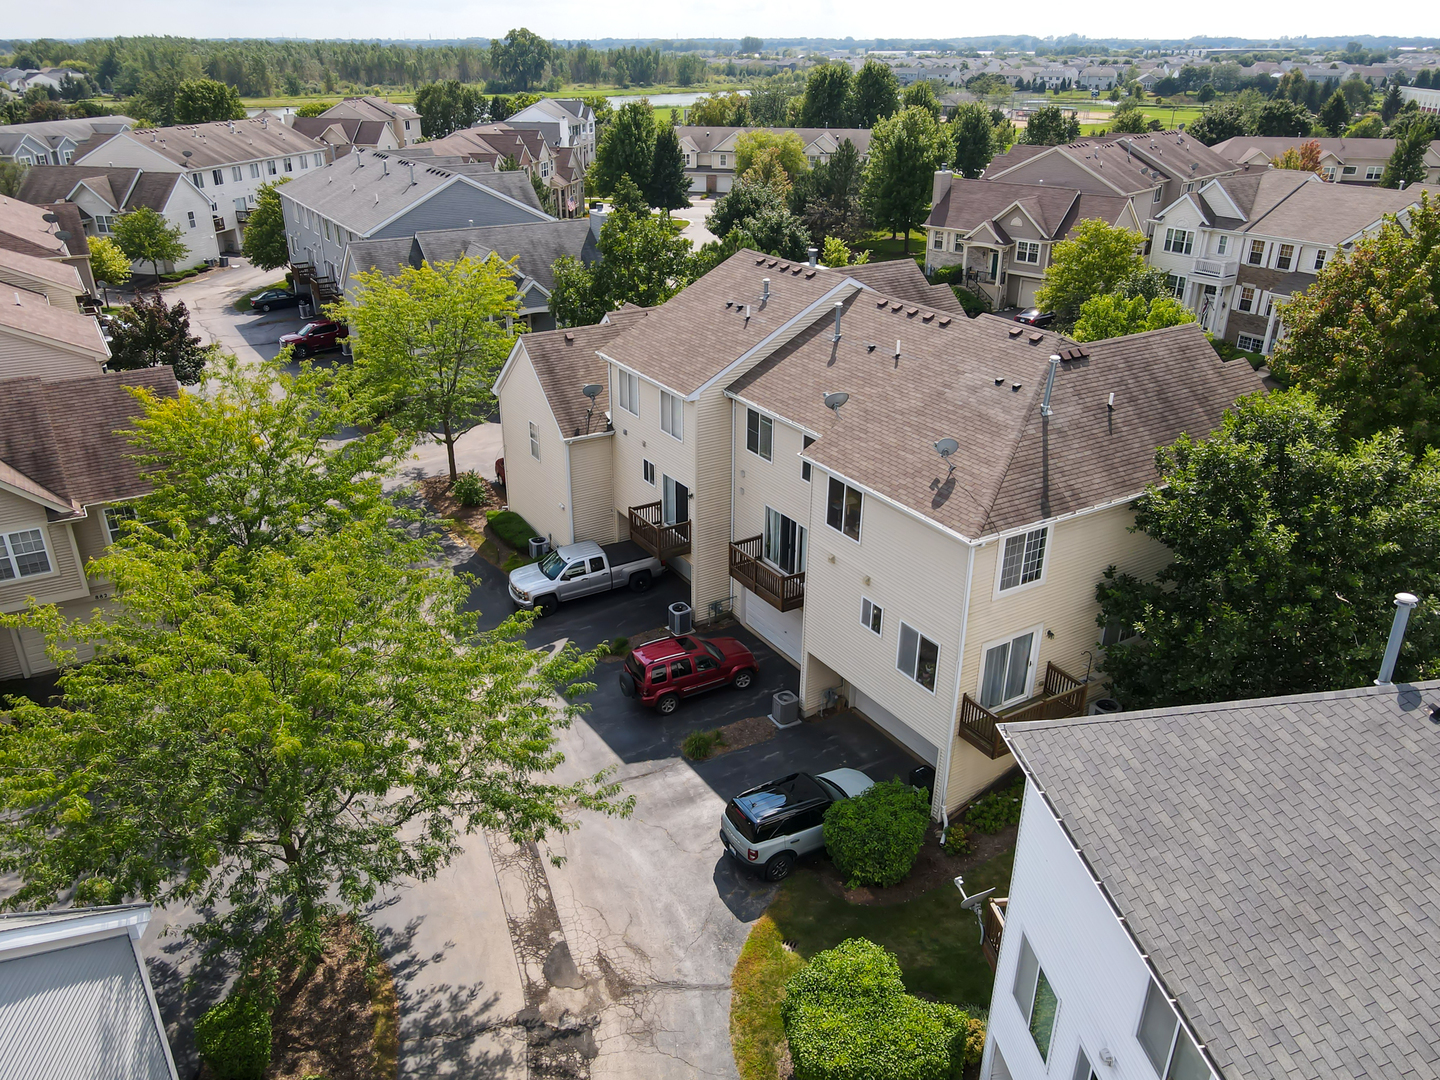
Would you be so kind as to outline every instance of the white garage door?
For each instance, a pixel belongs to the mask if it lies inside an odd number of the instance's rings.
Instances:
[[[852,684],[848,696],[852,706],[925,761],[933,766],[938,765],[939,755],[936,747],[893,714]]]
[[[798,664],[801,656],[803,611],[799,610],[783,613],[749,590],[742,588],[743,600],[743,620],[749,628]]]
[[[1024,308],[1035,306],[1035,293],[1041,282],[1031,279],[1021,278],[1018,291],[1017,306]]]

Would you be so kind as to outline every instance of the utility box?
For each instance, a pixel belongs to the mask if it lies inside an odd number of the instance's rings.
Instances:
[[[669,606],[668,624],[670,633],[674,636],[689,634],[692,630],[692,608],[688,603],[676,602]]]
[[[934,768],[929,766],[918,766],[911,770],[909,777],[909,782],[911,786],[925,791],[933,797],[936,772]]]
[[[538,536],[529,538],[528,545],[528,553],[530,558],[537,559],[548,553],[550,549],[550,544],[548,538],[541,536]]]
[[[782,690],[775,693],[772,698],[772,709],[769,717],[778,728],[786,728],[799,723],[799,699],[797,694],[789,690]]]

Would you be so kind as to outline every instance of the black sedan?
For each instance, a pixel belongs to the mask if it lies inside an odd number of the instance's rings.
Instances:
[[[285,289],[270,289],[257,294],[251,298],[250,303],[251,308],[262,312],[268,312],[273,309],[298,306],[300,299],[298,295]]]
[[[1024,310],[1013,317],[1016,322],[1041,328],[1051,325],[1055,321],[1056,315],[1050,312],[1043,312],[1039,309],[1032,307]]]

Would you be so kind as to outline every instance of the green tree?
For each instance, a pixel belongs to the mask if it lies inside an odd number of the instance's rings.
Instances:
[[[1440,204],[1424,193],[1404,225],[1390,218],[1376,234],[1360,239],[1351,251],[1328,262],[1311,287],[1282,306],[1282,316],[1287,330],[1272,355],[1272,369],[1284,382],[1314,393],[1323,403],[1341,410],[1343,433],[1359,440],[1398,426],[1415,454],[1440,443],[1440,312],[1435,303],[1435,282],[1440,279]]]
[[[797,176],[789,197],[790,210],[805,222],[814,241],[832,235],[850,242],[857,240],[868,225],[860,198],[863,170],[857,149],[849,139],[844,139],[827,161],[820,161],[808,172]]]
[[[726,93],[716,92],[699,99],[688,111],[688,123],[693,126],[716,127],[743,126],[748,113],[748,105],[747,98],[737,92]]]
[[[159,262],[174,263],[184,259],[190,252],[182,237],[182,229],[177,225],[168,223],[164,217],[149,207],[143,206],[114,218],[112,229],[116,243],[131,262],[149,262],[155,275],[157,291],[159,284]]]
[[[596,281],[596,269],[569,255],[556,259],[552,267],[553,285],[549,302],[549,309],[560,326],[584,326],[598,324],[604,316],[615,309],[608,296],[601,292]]]
[[[879,120],[894,114],[900,107],[900,93],[898,80],[890,66],[874,58],[869,58],[855,75],[851,88],[851,100],[848,108],[849,118],[855,127],[870,128]]]
[[[1065,240],[1053,245],[1050,263],[1045,272],[1044,283],[1036,293],[1036,304],[1045,310],[1055,312],[1063,323],[1073,322],[1085,302],[1095,296],[1116,291],[1121,282],[1145,268],[1140,251],[1145,239],[1131,230],[1096,219],[1085,219],[1075,225]]]
[[[742,54],[749,55],[759,54],[763,48],[764,41],[760,37],[746,35],[740,39],[738,51]]]
[[[946,156],[953,162],[955,172],[966,178],[978,178],[996,154],[995,134],[989,110],[977,102],[968,102],[960,105],[944,130],[950,137],[952,149]]]
[[[935,92],[934,86],[928,81],[918,81],[906,87],[902,97],[902,108],[906,109],[918,107],[929,111],[938,123],[943,110],[939,99]]]
[[[0,163],[0,195],[13,199],[17,197],[30,166],[21,162],[5,161]]]
[[[863,251],[857,257],[840,237],[828,236],[823,240],[823,248],[818,260],[822,265],[833,268],[839,268],[851,265],[859,265],[869,262],[869,251]]]
[[[128,281],[131,275],[130,261],[115,242],[108,237],[97,236],[89,239],[90,260],[91,270],[95,280],[110,286],[119,286]]]
[[[1111,132],[1138,134],[1149,130],[1149,122],[1136,100],[1131,98],[1123,102],[1113,115],[1111,126]]]
[[[643,192],[648,188],[655,155],[656,127],[653,110],[646,99],[625,104],[608,124],[597,148],[596,157],[590,172],[596,190],[603,194],[610,194],[625,175]]]
[[[180,83],[176,89],[174,100],[174,117],[177,124],[200,124],[221,120],[245,119],[246,113],[238,93],[234,87],[209,79],[190,79]]]
[[[1346,138],[1383,138],[1384,126],[1383,122],[1379,117],[1372,114],[1361,118],[1349,127],[1344,133]]]
[[[121,316],[111,325],[110,358],[107,365],[111,370],[135,370],[160,366],[171,366],[179,383],[189,385],[199,382],[212,349],[202,346],[200,337],[191,334],[188,311],[182,300],[172,307],[167,305],[161,295],[157,293],[147,297],[143,294],[122,310]]]
[[[1037,110],[1031,114],[1020,137],[1021,142],[1030,145],[1061,145],[1073,142],[1079,138],[1080,131],[1078,119],[1073,111],[1066,111],[1057,106],[1047,106]]]
[[[415,97],[415,108],[421,117],[422,128],[428,138],[442,138],[458,130],[469,128],[482,121],[487,111],[486,99],[476,88],[463,85],[457,80],[426,84],[418,90]]]
[[[801,108],[800,127],[845,127],[850,125],[848,112],[852,75],[850,67],[842,63],[829,63],[814,66],[808,75]]]
[[[339,102],[332,101],[317,101],[307,103],[298,107],[295,111],[295,115],[299,117],[313,118],[322,115]]]
[[[527,91],[542,82],[545,68],[552,58],[552,49],[549,43],[528,29],[510,30],[505,38],[491,43],[491,62],[500,80],[508,91]]]
[[[1190,124],[1187,130],[1190,136],[1208,146],[1212,146],[1231,138],[1253,133],[1253,124],[1243,108],[1237,102],[1230,102],[1210,107],[1198,120]]]
[[[486,420],[495,407],[494,382],[509,355],[517,334],[510,326],[517,309],[514,267],[493,254],[483,260],[466,256],[454,262],[425,263],[418,267],[405,266],[393,277],[377,269],[360,273],[353,299],[336,306],[331,315],[349,326],[355,339],[354,373],[359,391],[370,398],[403,429],[425,434],[445,447],[452,484],[458,476],[454,445],[463,434]]]
[[[945,156],[944,138],[933,115],[927,109],[916,107],[907,109],[878,123],[873,130],[869,159],[866,165],[861,197],[868,214],[877,225],[904,235],[903,250],[908,254],[909,232],[924,221],[928,212],[933,185],[933,174]]]
[[[1382,121],[1387,125],[1391,123],[1404,105],[1404,100],[1397,84],[1391,83],[1387,89],[1382,101],[1380,112]]]
[[[1206,104],[1214,100],[1217,95],[1215,88],[1211,83],[1208,82],[1201,86],[1197,94],[1197,101],[1202,104]]]
[[[272,182],[263,183],[257,190],[255,207],[250,211],[242,240],[242,253],[255,265],[267,271],[288,264],[289,254],[281,202],[276,189],[289,181],[290,177],[282,177]]]
[[[1196,315],[1173,297],[1158,297],[1152,300],[1139,296],[1128,298],[1117,293],[1094,295],[1081,305],[1078,316],[1069,334],[1075,341],[1085,342],[1129,335],[1195,321]]]
[[[1149,583],[1110,568],[1098,588],[1102,623],[1138,630],[1138,640],[1108,650],[1104,665],[1119,700],[1134,709],[1313,692],[1361,685],[1375,678],[1394,609],[1390,598],[1402,588],[1428,598],[1410,625],[1397,674],[1401,682],[1436,674],[1437,626],[1435,597],[1440,587],[1440,455],[1431,450],[1417,462],[1394,430],[1356,444],[1345,435],[1338,412],[1319,405],[1312,395],[1292,391],[1243,399],[1226,417],[1219,432],[1207,438],[1186,436],[1156,455],[1160,481],[1136,502],[1136,527],[1171,550],[1173,560]]]
[[[778,77],[772,77],[753,84],[747,102],[749,122],[759,125],[780,126],[785,123],[789,107],[798,92],[794,82]]]
[[[690,179],[685,172],[685,157],[675,127],[669,124],[658,125],[648,193],[646,197],[649,204],[661,210],[668,216],[671,210],[691,207],[688,195],[690,188]]]
[[[1319,123],[1330,137],[1340,137],[1350,122],[1352,111],[1343,92],[1338,89],[1327,99],[1319,114]]]
[[[805,153],[805,146],[799,135],[792,131],[772,132],[761,129],[743,132],[735,139],[735,171],[737,176],[742,176],[749,172],[758,154],[771,149],[778,151],[779,161],[790,181],[809,170],[810,166]]]
[[[587,325],[599,322],[604,315],[628,302],[646,308],[663,303],[693,279],[691,242],[678,236],[677,222],[635,213],[619,203],[604,222],[597,243],[601,261],[588,267],[567,256],[557,260],[554,267],[555,285],[549,307],[562,325]]]
[[[1280,137],[1300,137],[1309,135],[1312,127],[1312,116],[1304,106],[1282,97],[1277,93],[1276,97],[1264,103],[1258,110],[1254,133],[1259,136]]]
[[[1386,188],[1398,188],[1411,184],[1423,184],[1427,176],[1426,158],[1434,133],[1431,122],[1427,118],[1414,123],[1396,139],[1396,144],[1382,174],[1379,185]]]

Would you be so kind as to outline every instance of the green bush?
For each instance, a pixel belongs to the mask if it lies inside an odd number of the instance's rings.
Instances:
[[[993,311],[990,303],[982,296],[967,288],[952,285],[952,289],[966,314],[972,318],[981,313],[987,313]]]
[[[825,813],[823,831],[825,843],[831,857],[851,888],[863,885],[889,886],[899,883],[909,874],[919,853],[929,821],[929,800],[924,792],[897,779],[876,784],[860,796],[833,803]]]
[[[943,849],[946,854],[955,857],[962,856],[969,853],[973,847],[968,831],[965,826],[958,822],[953,822],[947,827]]]
[[[974,802],[965,815],[965,821],[976,830],[986,833],[996,833],[1009,826],[1019,824],[1025,782],[1020,780],[1008,788],[993,791]]]
[[[952,265],[936,267],[931,274],[931,283],[936,284],[948,284],[963,278],[965,268],[963,263],[950,264]]]
[[[796,1080],[946,1080],[959,1074],[962,1065],[978,1061],[983,1042],[983,1024],[953,1005],[923,1001],[905,992],[896,956],[872,942],[857,937],[817,955],[788,982],[781,1010]]]
[[[703,760],[711,756],[717,747],[725,745],[725,741],[722,733],[717,729],[708,731],[695,731],[686,736],[682,743],[682,751],[685,756],[693,760]]]
[[[196,1047],[217,1080],[261,1080],[271,1057],[271,1026],[269,1012],[259,1000],[249,995],[234,995],[210,1009],[195,1024]]]
[[[451,490],[461,505],[469,507],[479,506],[488,500],[488,489],[485,483],[474,470],[458,474]]]
[[[504,543],[518,551],[526,550],[530,538],[537,535],[533,527],[519,515],[511,511],[489,511],[486,517],[491,528]]]

